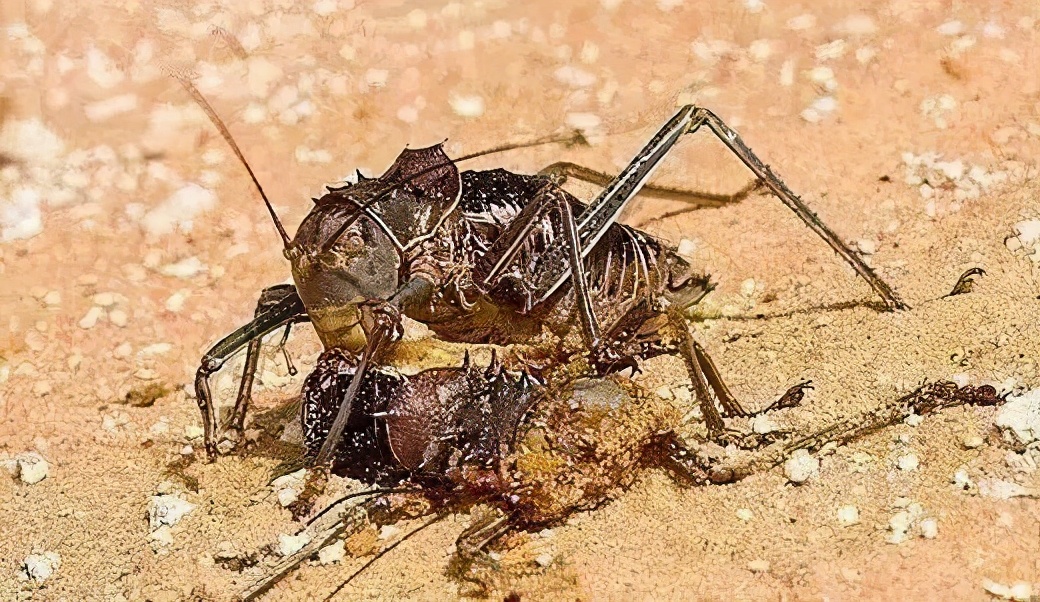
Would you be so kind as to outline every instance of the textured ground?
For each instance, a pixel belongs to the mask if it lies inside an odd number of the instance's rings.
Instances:
[[[178,470],[196,447],[197,410],[186,390],[206,346],[250,318],[258,291],[289,276],[275,233],[244,172],[193,102],[161,69],[190,70],[239,141],[291,233],[322,186],[353,171],[380,174],[402,148],[444,141],[452,156],[581,128],[592,146],[548,146],[480,158],[469,165],[532,172],[560,158],[616,172],[680,103],[695,102],[716,110],[837,231],[861,251],[914,309],[887,315],[872,310],[870,291],[773,198],[760,194],[736,206],[653,219],[681,206],[640,198],[623,219],[682,247],[720,282],[696,331],[746,405],[760,408],[801,378],[817,384],[803,408],[782,417],[787,426],[806,428],[855,416],[930,380],[957,376],[1019,390],[1037,388],[1039,285],[1033,245],[1040,237],[1040,211],[1036,166],[1040,151],[1040,12],[1029,2],[788,2],[436,2],[124,2],[120,5],[34,0],[3,3],[0,56],[0,304],[0,460],[34,450],[49,461],[49,476],[36,484],[0,478],[0,599],[173,600],[229,596],[248,579],[213,562],[221,545],[255,551],[298,529],[266,484],[280,456],[257,452]],[[893,428],[824,457],[820,477],[795,488],[779,469],[731,486],[688,491],[652,470],[610,504],[509,550],[503,558],[523,599],[985,599],[1018,582],[1017,596],[1040,591],[1040,509],[1035,498],[993,499],[952,485],[954,472],[1040,489],[1037,468],[996,443],[992,410],[968,409]],[[469,517],[444,520],[401,545],[343,590],[338,598],[451,599],[460,591],[443,573],[455,539]],[[707,132],[684,141],[657,174],[661,183],[719,193],[741,189],[750,175]],[[304,567],[270,599],[323,598],[364,560],[349,558],[338,565]],[[263,360],[257,405],[269,410],[291,401],[301,386],[273,350]],[[169,533],[173,543],[151,539],[147,511],[151,496],[168,491],[196,505]],[[938,537],[887,544],[891,517],[914,502],[938,525]],[[44,551],[60,554],[60,568],[40,583],[22,580],[24,558]],[[648,386],[685,387],[681,363],[662,358],[647,370]],[[319,348],[313,332],[301,326],[288,347],[303,370],[312,365]],[[963,271],[979,265],[988,272],[974,293],[942,299]],[[151,407],[128,406],[125,395],[154,382],[170,390]],[[233,368],[218,378],[218,396],[233,398]],[[843,527],[837,509],[856,505],[859,523]],[[917,470],[897,470],[898,458],[914,454]]]

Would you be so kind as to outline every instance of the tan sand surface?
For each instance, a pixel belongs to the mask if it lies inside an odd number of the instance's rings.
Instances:
[[[616,173],[678,105],[692,101],[715,110],[845,239],[859,248],[913,309],[878,313],[869,289],[775,199],[762,192],[732,207],[674,214],[679,204],[640,197],[622,219],[684,248],[719,281],[694,328],[734,391],[749,407],[762,408],[799,379],[814,380],[803,407],[776,417],[783,427],[799,430],[851,419],[928,381],[955,376],[1020,391],[1038,387],[1040,251],[1017,247],[1016,223],[1040,218],[1040,5],[1023,1],[729,1],[469,2],[317,0],[58,2],[10,0],[0,5],[0,120],[0,426],[0,461],[34,450],[49,462],[49,475],[35,485],[0,477],[0,600],[225,600],[253,578],[214,563],[221,545],[254,552],[299,529],[266,484],[285,457],[269,446],[204,464],[190,384],[206,347],[251,318],[259,289],[290,277],[274,230],[244,171],[192,100],[161,68],[190,70],[237,138],[291,233],[321,188],[358,168],[380,174],[402,148],[442,142],[452,156],[582,127],[590,147],[546,146],[483,157],[465,166],[532,172],[561,159]],[[683,489],[660,471],[648,470],[614,501],[502,552],[508,587],[524,600],[987,600],[1002,592],[1040,595],[1040,504],[1033,498],[993,499],[951,484],[956,471],[1040,490],[1040,474],[993,433],[994,409],[967,408],[927,417],[919,426],[899,425],[823,456],[820,477],[793,487],[778,468],[729,486]],[[452,516],[412,537],[363,573],[335,599],[444,600],[461,594],[444,569],[467,516]],[[685,139],[655,176],[663,184],[713,192],[738,191],[751,177],[709,133]],[[302,371],[291,379],[272,343],[266,350],[255,400],[259,413],[291,403],[321,347],[311,329],[302,325],[287,346]],[[348,556],[341,564],[305,566],[268,595],[270,600],[321,600],[367,560]],[[150,540],[148,500],[166,490],[195,506],[171,531],[172,544]],[[890,518],[914,501],[938,524],[938,536],[888,544]],[[679,359],[649,361],[642,379],[651,390],[689,385]],[[59,553],[61,565],[42,583],[23,579],[26,556]],[[213,192],[192,217],[170,197],[191,184]],[[413,344],[402,363],[436,363],[450,356],[430,342]],[[978,266],[988,273],[970,294],[944,298],[963,271]],[[170,391],[149,407],[128,406],[125,395],[154,382]],[[241,363],[230,362],[214,386],[221,401],[231,402]],[[35,118],[56,135],[63,147],[15,130]],[[859,523],[843,527],[837,510],[856,505]],[[916,471],[896,468],[908,453],[920,460]]]

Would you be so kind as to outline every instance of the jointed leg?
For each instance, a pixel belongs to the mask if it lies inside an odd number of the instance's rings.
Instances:
[[[869,266],[855,253],[806,206],[766,164],[761,161],[743,141],[736,132],[729,128],[718,116],[706,109],[688,105],[682,109],[692,111],[692,122],[686,133],[692,133],[705,124],[765,185],[812,230],[857,271],[883,300],[889,309],[903,309],[907,307],[887,284],[877,276]]]
[[[283,326],[309,320],[302,302],[293,285],[278,285],[267,289],[262,293],[254,319],[217,343],[204,356],[196,375],[196,396],[202,417],[205,434],[205,446],[210,459],[217,455],[217,426],[216,411],[208,381],[209,377],[221,368],[228,358],[243,347],[248,345],[245,371],[232,421],[234,428],[240,415],[243,421],[256,367],[260,342],[263,336]]]
[[[584,254],[589,253],[618,217],[627,204],[644,186],[659,163],[683,134],[696,132],[701,126],[706,126],[786,205],[864,278],[890,309],[902,309],[906,307],[887,284],[883,281],[780,180],[722,120],[706,109],[688,105],[683,107],[668,121],[620,174],[611,181],[601,193],[578,218],[578,227]],[[539,277],[534,300],[536,304],[551,296],[568,278],[570,269],[560,249],[558,261],[550,261]]]
[[[755,180],[733,194],[719,194],[694,191],[647,183],[639,190],[642,194],[668,200],[683,202],[691,205],[682,212],[703,208],[728,206],[740,202],[761,186],[760,181]],[[545,175],[554,178],[559,186],[569,178],[573,178],[604,187],[610,184],[615,176],[570,162],[562,161],[551,164],[539,171],[539,175]]]

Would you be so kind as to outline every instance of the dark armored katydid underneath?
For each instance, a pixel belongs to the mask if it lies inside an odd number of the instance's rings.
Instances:
[[[355,377],[334,405],[338,412],[313,462],[324,465],[331,462],[367,369],[380,364],[402,332],[401,314],[427,325],[441,340],[506,345],[532,343],[550,331],[559,341],[545,352],[548,366],[579,353],[587,354],[590,373],[601,376],[637,365],[635,361],[663,354],[682,355],[710,434],[720,436],[724,430],[723,415],[747,415],[727,388],[707,352],[695,341],[683,314],[709,292],[713,285],[670,246],[640,230],[618,223],[619,216],[681,137],[707,127],[791,210],[864,278],[890,310],[905,307],[893,291],[760,160],[732,129],[708,109],[689,105],[679,109],[594,200],[585,204],[560,187],[565,175],[583,176],[584,169],[569,170],[561,163],[534,176],[503,170],[461,171],[439,146],[404,151],[382,176],[331,189],[318,199],[291,240],[264,196],[282,238],[295,285],[273,286],[262,293],[254,320],[222,339],[204,356],[196,377],[197,398],[204,422],[207,454],[217,454],[217,414],[207,380],[233,353],[248,345],[245,372],[229,427],[241,431],[262,336],[305,320],[312,323],[326,349],[339,349],[358,358]],[[214,121],[244,164],[244,158],[215,113],[189,82],[182,80]]]

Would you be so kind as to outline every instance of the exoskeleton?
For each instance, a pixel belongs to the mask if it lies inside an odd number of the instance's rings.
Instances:
[[[325,347],[356,356],[358,373],[380,364],[401,333],[401,313],[426,325],[441,339],[465,343],[534,344],[543,356],[531,361],[531,369],[555,365],[578,353],[587,355],[590,375],[607,375],[656,355],[678,353],[683,356],[710,433],[717,436],[724,431],[722,416],[747,414],[726,386],[706,351],[694,340],[684,316],[713,286],[670,246],[637,229],[617,223],[618,215],[645,184],[666,154],[682,136],[706,126],[744,162],[758,178],[867,280],[889,308],[904,307],[890,288],[792,193],[716,115],[705,109],[688,105],[680,109],[591,204],[578,200],[560,186],[567,173],[582,177],[590,171],[563,163],[534,176],[499,170],[461,172],[440,146],[404,151],[382,176],[327,191],[314,205],[291,241],[278,222],[295,283],[265,290],[254,320],[216,344],[204,357],[196,377],[197,397],[206,430],[206,448],[212,458],[218,447],[217,417],[207,379],[237,350],[248,344],[246,369],[229,428],[241,431],[261,336],[297,322],[311,321]],[[320,463],[331,461],[363,378],[343,392],[343,401],[315,460]],[[227,131],[208,110],[234,148]]]

